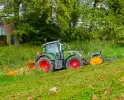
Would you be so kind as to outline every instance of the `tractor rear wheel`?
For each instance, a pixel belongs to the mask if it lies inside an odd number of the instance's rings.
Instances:
[[[53,72],[54,70],[54,66],[53,61],[52,61],[47,57],[41,57],[41,59],[40,57],[36,63],[37,69],[40,69],[45,72]]]
[[[78,68],[83,65],[81,58],[76,56],[72,56],[68,58],[66,62],[66,68],[74,69]]]

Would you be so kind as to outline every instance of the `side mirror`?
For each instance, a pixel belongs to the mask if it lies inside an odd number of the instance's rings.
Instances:
[[[64,47],[68,45],[66,44],[65,42],[63,45]]]

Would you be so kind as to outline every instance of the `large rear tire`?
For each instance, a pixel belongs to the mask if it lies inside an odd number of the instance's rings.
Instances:
[[[39,58],[36,63],[36,67],[38,71],[39,69],[43,71],[44,72],[53,72],[54,70],[54,65],[53,61],[51,61],[48,57],[44,57],[44,56],[40,58]]]
[[[79,68],[79,67],[83,65],[83,63],[80,57],[74,56],[72,56],[68,58],[66,62],[66,68],[73,69]]]

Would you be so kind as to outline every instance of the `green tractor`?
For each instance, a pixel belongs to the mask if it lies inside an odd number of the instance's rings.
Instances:
[[[54,41],[43,44],[43,52],[42,54],[38,52],[36,58],[36,68],[40,69],[45,72],[51,72],[55,70],[64,69],[69,69],[67,68],[73,69],[78,68],[83,65],[83,63],[82,58],[83,60],[82,54],[76,51],[70,51],[68,48],[68,51],[66,52],[64,52],[64,48],[67,47],[69,48],[69,46],[65,45],[67,44],[63,44],[58,40],[56,41]]]

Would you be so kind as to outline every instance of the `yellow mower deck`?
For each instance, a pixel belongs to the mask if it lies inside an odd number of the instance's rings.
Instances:
[[[91,58],[90,63],[91,65],[102,64],[103,62],[103,60],[101,56],[95,56]]]

